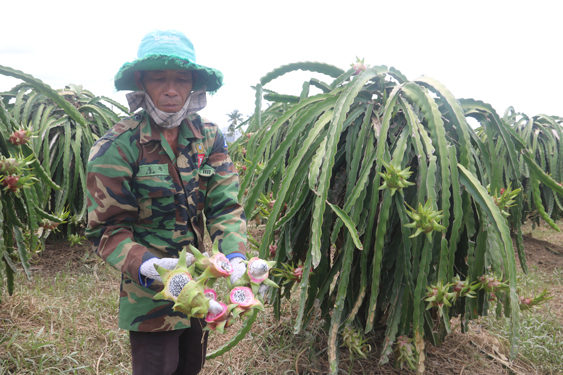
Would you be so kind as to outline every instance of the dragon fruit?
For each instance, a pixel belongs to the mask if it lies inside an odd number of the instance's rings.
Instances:
[[[221,277],[226,277],[231,275],[233,271],[233,267],[229,260],[218,249],[218,242],[216,241],[213,246],[212,250],[213,254],[211,257],[207,257],[201,253],[198,249],[190,245],[191,250],[196,259],[195,264],[196,268],[204,272],[197,279],[204,278],[215,279]]]
[[[262,304],[259,300],[255,298],[254,294],[250,288],[246,287],[234,287],[229,295],[231,304],[228,307],[228,313],[232,313],[234,318],[241,316],[252,316],[254,309],[258,309],[260,311],[264,311],[264,308]]]
[[[208,281],[204,278],[197,281],[191,280],[184,286],[177,298],[173,307],[174,311],[178,311],[183,313],[190,317],[199,318],[203,318],[206,316],[209,309],[209,299],[205,297],[204,288],[205,282]]]
[[[19,129],[21,130],[16,130],[9,138],[9,142],[14,145],[18,146],[23,145],[28,143],[31,137],[31,131],[27,129]]]
[[[217,294],[215,290],[210,288],[206,288],[204,291],[204,293],[205,297],[211,300],[217,301]]]
[[[255,257],[248,260],[247,271],[250,281],[258,284],[264,281],[268,278],[270,268],[276,264],[276,261],[266,261],[259,258]]]
[[[209,311],[205,319],[207,323],[207,330],[215,330],[221,333],[224,333],[225,328],[231,325],[234,319],[229,318],[229,314],[227,305],[222,302],[217,302],[212,300],[210,303]]]
[[[30,162],[30,158],[23,159],[9,158],[2,157],[0,160],[0,172],[7,175],[11,175],[15,174],[18,175],[22,173],[22,168]]]
[[[31,186],[31,180],[36,180],[32,175],[20,176],[14,174],[12,175],[4,176],[2,179],[2,184],[4,187],[4,191],[10,191],[14,193],[18,193],[20,189],[27,186]]]
[[[355,64],[351,64],[351,67],[355,70],[354,75],[357,75],[363,71],[367,71],[367,67],[364,63],[364,59],[362,59],[360,60],[356,55],[356,60],[357,60]]]
[[[245,261],[247,264],[247,272],[243,274],[244,275],[231,286],[235,287],[244,286],[250,283],[254,294],[257,294],[261,283],[263,283],[271,287],[278,288],[280,287],[273,281],[268,278],[270,269],[276,264],[276,261],[266,261],[256,257],[254,257],[247,261]]]
[[[153,297],[155,299],[163,299],[173,301],[175,302],[183,289],[193,278],[186,265],[186,252],[184,249],[180,254],[179,260],[176,268],[172,270],[168,270],[155,264],[155,268],[160,275],[164,285],[164,289]]]

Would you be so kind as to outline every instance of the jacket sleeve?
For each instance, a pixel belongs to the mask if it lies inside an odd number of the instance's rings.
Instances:
[[[237,253],[246,254],[246,220],[243,207],[238,201],[237,197],[239,190],[239,181],[237,172],[228,154],[225,140],[221,132],[217,129],[216,136],[207,162],[216,170],[208,182],[205,206],[205,214],[207,222],[207,228],[213,242],[219,240],[219,250],[229,258],[230,254]]]
[[[109,264],[123,273],[128,278],[144,285],[139,279],[139,268],[144,261],[154,256],[146,247],[134,241],[131,224],[136,221],[138,211],[137,200],[132,191],[132,182],[133,172],[130,161],[131,157],[111,139],[102,138],[91,148],[87,169],[87,177],[88,221],[86,231],[86,235],[94,247],[97,254]]]

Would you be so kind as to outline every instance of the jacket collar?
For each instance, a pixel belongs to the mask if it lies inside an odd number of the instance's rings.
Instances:
[[[161,142],[161,134],[159,130],[157,125],[153,122],[149,121],[149,117],[147,113],[143,110],[143,118],[139,126],[140,128],[140,138],[139,142],[142,144],[146,144],[153,141]],[[185,119],[180,127],[180,135],[188,139],[191,138],[202,139],[203,137],[198,127],[193,124],[192,120],[197,123],[201,123],[198,116],[190,116],[189,118]]]

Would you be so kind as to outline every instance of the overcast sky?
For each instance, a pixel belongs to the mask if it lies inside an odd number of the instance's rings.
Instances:
[[[198,63],[223,71],[225,84],[209,102],[202,114],[226,129],[228,113],[237,108],[246,116],[254,111],[254,92],[251,88],[263,75],[284,64],[300,61],[319,61],[347,69],[358,55],[368,64],[394,66],[410,79],[426,75],[441,81],[457,98],[474,98],[490,103],[502,115],[508,106],[529,115],[543,114],[563,116],[562,27],[563,2],[557,1],[330,1],[173,1],[53,1],[14,1],[2,5],[0,48],[0,64],[28,73],[57,89],[69,83],[81,84],[96,95],[106,95],[125,103],[125,93],[113,90],[113,77],[123,63],[134,60],[141,37],[153,29],[179,29],[194,42]],[[298,95],[303,81],[313,76],[308,72],[298,72],[265,86],[280,93]],[[0,76],[0,91],[8,90],[19,81]]]

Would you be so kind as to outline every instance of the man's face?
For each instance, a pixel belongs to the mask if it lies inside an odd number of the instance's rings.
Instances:
[[[192,72],[185,70],[159,70],[157,71],[145,71],[143,75],[139,72],[135,72],[135,80],[140,90],[144,86],[145,90],[149,95],[158,109],[164,112],[171,113],[177,112],[182,108],[191,92],[194,84]]]

